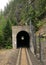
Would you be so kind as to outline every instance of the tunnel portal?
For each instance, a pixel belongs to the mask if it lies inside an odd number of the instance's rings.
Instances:
[[[30,38],[29,34],[25,31],[22,31],[18,32],[16,39],[17,41],[17,48],[26,48],[24,47],[29,48],[30,46]]]

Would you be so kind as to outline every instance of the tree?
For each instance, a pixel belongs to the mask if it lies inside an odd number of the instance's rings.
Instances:
[[[0,49],[3,48],[4,48],[4,36],[2,35],[0,35]]]
[[[46,0],[11,0],[11,2],[9,3],[4,11],[5,16],[4,14],[4,16],[8,17],[11,21],[12,24],[15,25],[13,24],[17,25],[21,24],[20,25],[22,24],[23,25],[28,22],[29,24],[29,19],[31,19],[33,24],[37,30],[36,26],[37,28],[37,22],[39,22],[39,21],[38,17],[46,11]],[[34,5],[35,6],[34,10],[33,7]],[[41,18],[42,20],[42,17]],[[36,21],[36,22],[35,23],[35,21]],[[33,6],[32,6],[32,5],[33,5]]]
[[[11,24],[9,20],[8,19],[6,25],[3,30],[4,39],[4,43],[5,47],[6,47],[10,46],[12,42],[11,43],[12,39],[12,33]]]

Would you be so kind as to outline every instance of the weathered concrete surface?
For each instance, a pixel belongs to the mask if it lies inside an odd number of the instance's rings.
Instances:
[[[21,31],[27,31],[25,32],[29,33],[30,39],[30,47],[33,53],[34,53],[34,49],[32,41],[32,37],[31,32],[32,34],[31,30],[31,27],[29,26],[12,26],[12,44],[13,48],[16,48],[17,46],[17,41],[16,43],[17,38],[16,38],[18,33]]]
[[[13,48],[16,48],[17,44],[16,40],[18,40],[16,38],[18,33],[21,31],[25,31],[29,33],[30,35],[30,27],[28,26],[12,26],[12,42]]]

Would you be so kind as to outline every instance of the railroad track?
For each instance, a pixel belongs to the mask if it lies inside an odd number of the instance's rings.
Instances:
[[[30,49],[24,48],[18,48],[20,49],[13,50],[10,55],[8,61],[5,65],[44,65],[42,63],[38,61],[36,57],[34,57],[34,56]]]
[[[17,61],[16,65],[32,65],[32,62],[31,62],[29,54],[27,48],[20,48]]]

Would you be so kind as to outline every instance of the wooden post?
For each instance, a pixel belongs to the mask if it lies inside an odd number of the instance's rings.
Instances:
[[[39,58],[41,62],[41,38],[39,33]]]
[[[36,35],[34,35],[34,52],[36,56],[37,48],[36,39]]]
[[[33,35],[34,35],[33,31],[33,27],[31,21],[30,19],[30,38],[31,36],[30,41],[31,42],[30,45],[31,48],[30,48],[34,55],[34,50],[33,39]]]
[[[40,46],[39,51],[40,57],[40,61],[43,62],[43,43],[41,41],[41,37],[39,33],[39,48]]]

